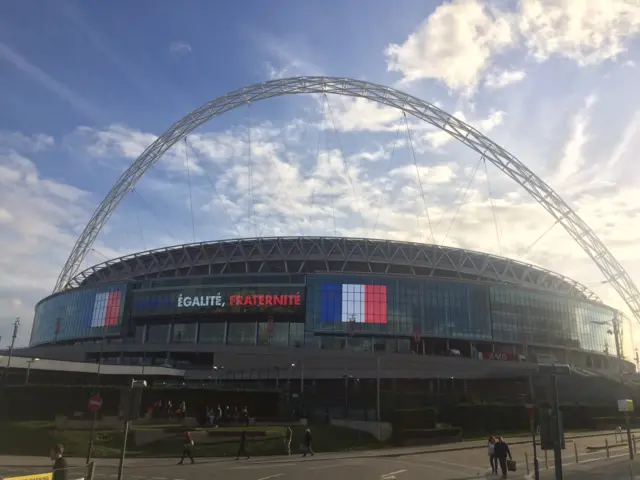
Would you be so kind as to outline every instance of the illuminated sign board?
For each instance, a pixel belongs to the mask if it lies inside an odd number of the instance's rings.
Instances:
[[[267,311],[291,313],[303,308],[304,300],[303,295],[304,287],[278,286],[274,287],[222,287],[218,289],[206,288],[179,289],[168,291],[157,291],[133,292],[132,315],[136,316],[161,314],[204,313],[243,313]]]
[[[382,285],[338,284],[322,284],[321,289],[321,313],[323,322],[347,322],[377,324],[386,324],[388,319],[387,294],[387,287]]]

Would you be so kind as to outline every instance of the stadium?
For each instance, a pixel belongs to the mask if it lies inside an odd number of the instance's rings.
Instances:
[[[273,403],[266,409],[264,399],[252,401],[255,409],[265,408],[265,415],[297,408],[333,417],[381,418],[380,411],[435,405],[443,411],[462,402],[505,402],[520,408],[545,386],[537,381],[538,364],[567,364],[572,374],[560,382],[560,400],[566,404],[602,407],[609,413],[619,398],[635,398],[635,364],[624,359],[621,312],[604,304],[589,288],[560,274],[533,265],[485,253],[444,246],[369,238],[307,237],[238,238],[180,245],[135,253],[81,270],[82,262],[104,224],[133,185],[165,151],[199,125],[231,109],[263,99],[303,93],[326,93],[363,98],[399,109],[446,132],[499,167],[551,213],[594,262],[634,314],[640,312],[640,296],[632,280],[595,234],[552,189],[510,154],[476,130],[430,104],[387,87],[345,78],[297,77],[254,85],[220,97],[180,120],[149,146],[121,177],[101,203],[75,245],[59,277],[53,294],[37,303],[29,346],[13,353],[46,375],[46,361],[32,365],[28,358],[88,366],[65,369],[93,372],[96,365],[127,376],[155,377],[186,388],[270,392]],[[573,421],[576,426],[595,415],[592,410]]]
[[[617,324],[617,311],[602,304],[590,289],[558,274],[504,258],[466,250],[383,240],[315,237],[228,240],[179,246],[134,254],[97,265],[78,274],[71,283],[74,287],[46,298],[37,304],[30,344],[43,357],[48,350],[69,359],[97,362],[101,347],[105,363],[178,366],[191,368],[215,366],[214,360],[202,362],[206,350],[244,349],[249,355],[254,349],[313,350],[460,356],[482,360],[516,362],[540,356],[562,362],[588,368],[606,368],[618,355],[613,329]]]

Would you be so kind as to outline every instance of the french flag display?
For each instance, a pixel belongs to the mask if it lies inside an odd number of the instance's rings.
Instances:
[[[115,326],[119,325],[120,313],[123,291],[118,291],[99,293],[95,295],[93,310],[91,318],[91,328],[100,327]]]
[[[321,288],[321,318],[323,322],[349,322],[375,324],[387,324],[387,287],[383,285],[332,284],[323,284]]]

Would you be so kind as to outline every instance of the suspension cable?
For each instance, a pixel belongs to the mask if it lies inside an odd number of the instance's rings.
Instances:
[[[322,121],[321,128],[319,132],[318,137],[316,153],[315,159],[316,159],[315,166],[316,164],[315,171],[312,181],[311,204],[311,211],[315,205],[315,191],[316,177],[318,170],[318,165],[320,158],[320,149],[322,140],[322,136],[326,122],[326,114],[324,97],[323,96],[322,109]]]
[[[464,204],[464,201],[469,190],[475,178],[478,169],[484,158],[484,156],[481,156],[473,171],[468,183],[461,198],[457,208],[453,216],[446,232],[440,243],[441,247],[443,245],[450,232],[452,227],[459,212]]]
[[[144,235],[142,226],[138,212],[137,213],[137,209],[135,213],[136,215],[137,221],[140,232],[141,239],[143,248],[145,250],[147,250],[145,243]]]
[[[533,242],[520,254],[518,255],[517,259],[522,258],[528,254],[538,242],[550,232],[560,221],[560,219],[558,219],[544,232]]]
[[[187,149],[187,138],[185,135],[184,139],[185,149],[185,162],[188,182],[189,194],[189,202],[191,218],[191,222],[193,238],[194,244],[196,240],[195,229],[195,224],[193,210],[193,204],[191,184],[189,163]]]
[[[365,219],[359,204],[357,201],[358,196],[357,196],[349,169],[348,163],[344,154],[344,150],[337,130],[331,106],[326,94],[324,92],[325,101],[326,100],[328,109],[333,126],[336,137],[337,144],[344,164],[346,175],[354,197],[354,202],[356,202],[359,215],[360,215],[363,228],[365,227]]]
[[[248,209],[248,215],[247,219],[249,224],[249,230],[253,229],[253,234],[255,235],[256,226],[255,221],[255,214],[253,192],[253,179],[252,177],[253,171],[251,136],[251,104],[247,102],[248,114],[248,121],[249,123],[247,132],[248,142],[248,196],[249,196],[247,205]]]
[[[279,192],[284,192],[285,197],[288,205],[292,205],[293,204],[284,185],[283,177],[281,176],[271,150],[272,149],[268,149],[268,155],[271,162],[278,177],[279,183]],[[266,227],[268,225],[268,221],[272,214],[275,209],[270,209],[268,214],[263,223],[262,227],[258,233],[258,237],[261,236],[263,231]],[[298,224],[299,229],[302,236],[304,236],[304,230],[301,222],[296,215],[295,219]],[[275,196],[276,200],[278,195]]]
[[[375,237],[379,218],[380,209],[382,201],[383,196],[386,191],[386,188],[382,188],[377,201],[376,202],[376,213],[373,231]],[[401,129],[397,128],[396,137],[394,140],[391,153],[389,159],[389,161],[386,172],[385,176],[386,178],[391,170],[391,168],[394,156],[400,133]]]
[[[409,128],[408,120],[405,112],[403,110],[403,116],[406,128],[408,138],[410,146],[410,150],[412,154],[413,160],[416,170],[419,185],[424,206],[430,230],[430,235],[433,243],[437,243],[435,239],[428,208],[418,164],[412,140],[411,132]]]
[[[157,220],[159,224],[165,226],[165,231],[171,239],[172,238],[176,242],[178,242],[176,238],[166,227],[166,220],[164,221],[160,220],[158,216],[156,215],[154,211],[134,186],[131,190],[131,192],[136,194],[140,200],[144,203],[149,211],[152,215]]]
[[[242,238],[243,236],[238,228],[236,223],[231,216],[223,200],[209,174],[205,168],[204,172],[206,177],[209,182],[216,197],[228,219],[230,223],[234,228],[238,236],[238,238]],[[192,153],[196,158],[199,161],[198,155],[195,149],[188,142],[186,143],[190,148]]]
[[[500,237],[498,224],[495,206],[492,194],[486,162],[486,159],[483,155],[482,159],[484,164],[485,174],[486,175],[488,191],[491,205],[493,214],[495,228],[496,234],[500,255],[502,256],[502,247]]]

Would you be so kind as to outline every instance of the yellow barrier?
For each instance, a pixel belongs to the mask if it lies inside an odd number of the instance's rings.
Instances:
[[[53,476],[53,472],[48,472],[50,473],[45,473],[13,477],[4,477],[3,480],[52,480]]]

